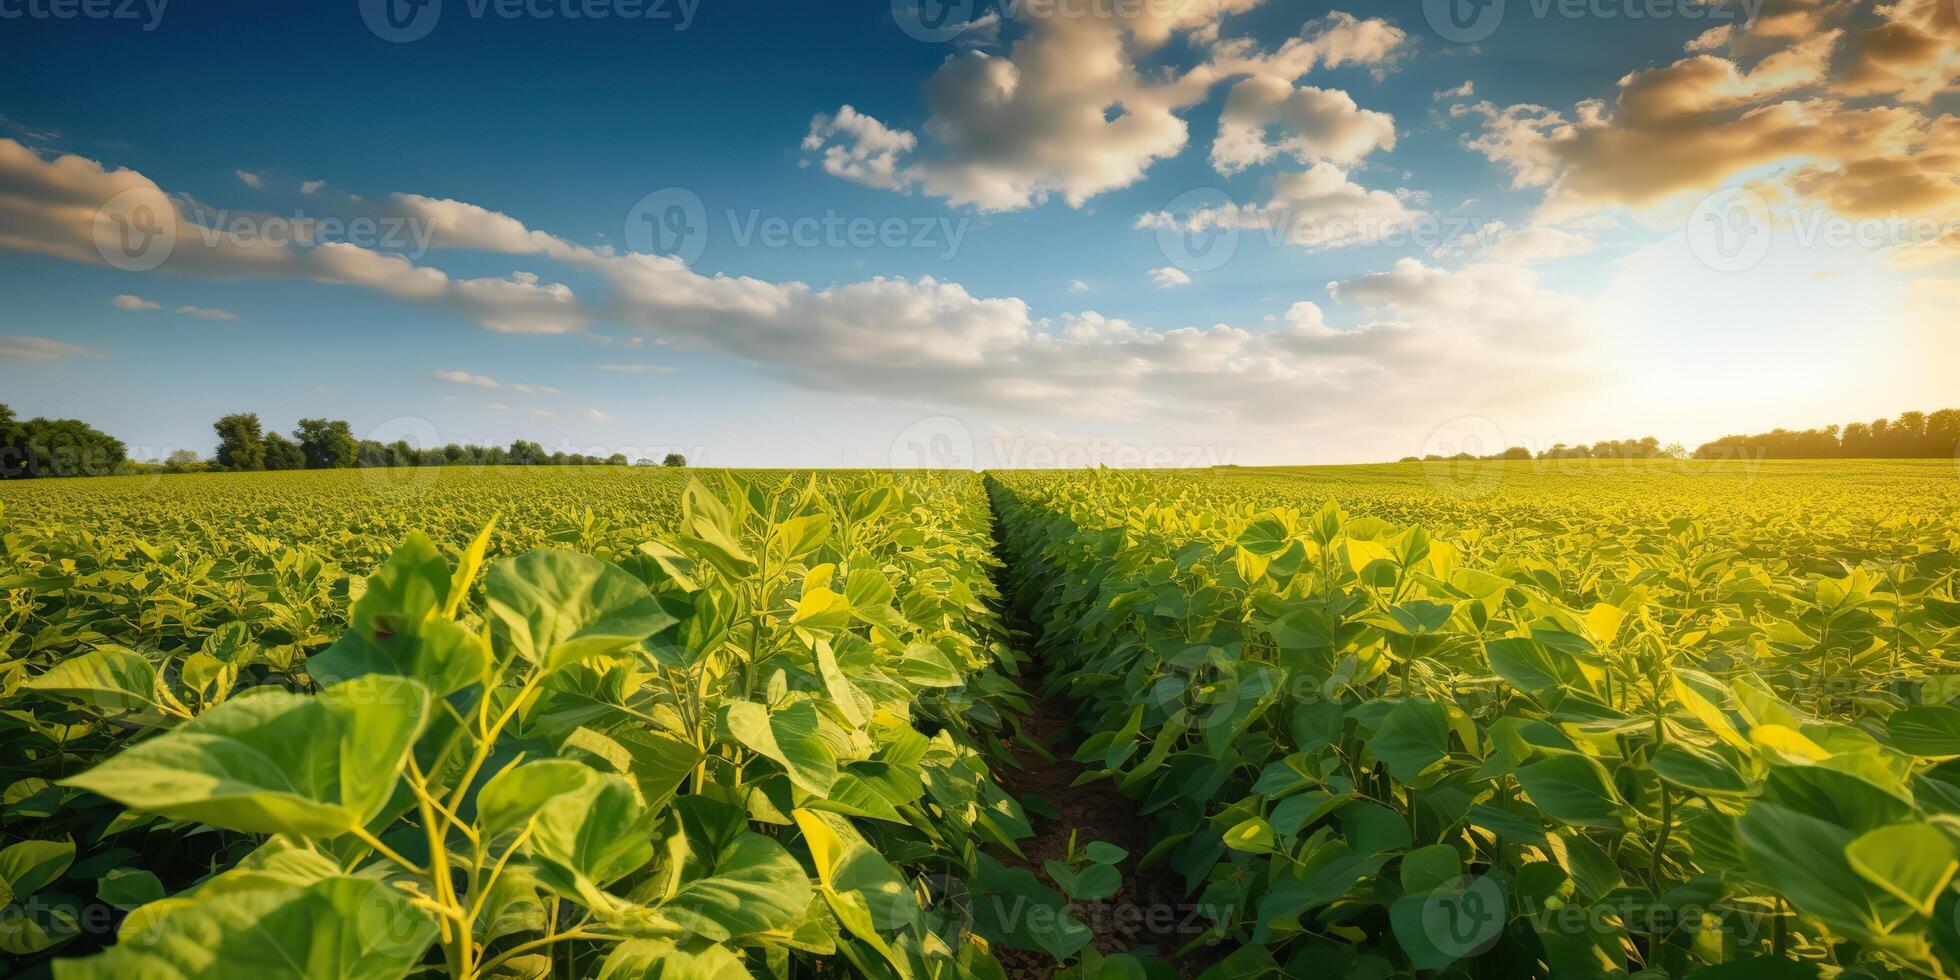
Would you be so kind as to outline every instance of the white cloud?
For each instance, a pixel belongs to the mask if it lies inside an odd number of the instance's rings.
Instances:
[[[527,395],[554,395],[561,394],[560,389],[543,385],[508,383],[498,381],[490,377],[457,370],[439,370],[434,373],[434,377],[438,380],[453,384],[469,386],[492,390],[505,390]]]
[[[178,308],[175,312],[207,320],[222,321],[235,321],[240,319],[236,314],[224,309],[186,305]]]
[[[115,308],[127,311],[143,311],[156,310],[160,308],[160,304],[139,297],[131,294],[122,294],[113,298],[111,303]]]
[[[313,195],[325,186],[325,181],[321,180],[310,180],[301,182],[300,189],[301,194],[306,195]]]
[[[1313,251],[1371,243],[1406,228],[1420,216],[1397,193],[1367,189],[1351,181],[1344,170],[1329,163],[1318,163],[1307,171],[1284,174],[1276,180],[1272,198],[1265,204],[1229,203],[1202,207],[1185,213],[1153,212],[1138,216],[1136,228],[1173,229],[1194,233],[1211,229],[1257,230],[1269,234],[1274,240],[1298,245]]]
[[[56,361],[69,357],[99,357],[106,356],[101,351],[82,346],[46,338],[22,335],[0,335],[0,360]]]
[[[1069,283],[1069,291],[1072,293],[1084,293],[1090,291],[1090,285],[1081,279],[1072,279]]]
[[[596,421],[605,421],[609,418],[606,414],[595,408],[588,408],[584,413],[587,418]]]
[[[892,129],[846,104],[835,115],[819,114],[814,117],[802,145],[806,151],[821,152],[822,166],[827,173],[873,187],[890,190],[902,190],[909,186],[911,178],[899,171],[898,159],[913,150],[918,140],[912,132]]]
[[[599,370],[614,373],[641,374],[670,374],[677,373],[678,368],[666,365],[635,363],[606,363],[595,365]]]
[[[1459,85],[1451,88],[1436,91],[1433,96],[1434,100],[1439,101],[1469,98],[1474,95],[1475,90],[1473,81],[1467,80]]]
[[[1394,121],[1388,114],[1360,108],[1346,92],[1306,86],[1296,88],[1288,79],[1262,74],[1242,80],[1232,88],[1219,120],[1219,131],[1211,149],[1211,163],[1220,173],[1231,174],[1269,161],[1282,154],[1302,163],[1325,161],[1343,165],[1355,163],[1377,149],[1392,150],[1395,144]],[[1286,136],[1269,142],[1267,130],[1277,126]]]
[[[1260,52],[1246,39],[1218,40],[1222,18],[1257,6],[1260,0],[1214,0],[1203,4],[1117,4],[1108,16],[1049,16],[1032,4],[1016,8],[1026,30],[1005,56],[969,49],[949,57],[924,86],[929,115],[920,134],[892,127],[847,106],[816,118],[802,145],[805,152],[818,155],[827,171],[862,183],[898,190],[915,187],[953,203],[993,211],[1027,208],[1057,196],[1077,208],[1096,195],[1138,183],[1152,164],[1184,150],[1189,128],[1181,113],[1204,100],[1214,85],[1244,74],[1270,76],[1285,86],[1317,65],[1386,65],[1403,49],[1407,36],[1386,22],[1337,13],[1314,21],[1275,52]],[[1372,116],[1342,126],[1313,117],[1306,123],[1336,128],[1314,135],[1337,140],[1325,147],[1289,146],[1287,152],[1319,152],[1333,159],[1350,159],[1365,141],[1383,142]],[[1139,66],[1176,37],[1204,53],[1204,61],[1183,71]]]
[[[1151,270],[1149,275],[1153,285],[1160,289],[1171,288],[1190,284],[1192,280],[1190,276],[1182,270],[1175,267],[1162,267]]]
[[[249,187],[256,189],[263,187],[263,179],[261,174],[240,169],[235,171],[236,178]]]

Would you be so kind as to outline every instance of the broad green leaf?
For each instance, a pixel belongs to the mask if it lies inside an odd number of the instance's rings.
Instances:
[[[1884,935],[1914,912],[1904,901],[1864,879],[1849,862],[1846,852],[1857,836],[1830,823],[1772,803],[1754,803],[1737,823],[1737,834],[1748,861],[1751,877],[1768,884],[1800,911],[1817,918],[1834,931],[1849,938],[1870,941]]]
[[[76,702],[107,711],[164,710],[156,699],[157,669],[151,662],[136,652],[118,647],[105,647],[60,661],[43,673],[25,680],[21,687],[55,697]]]
[[[661,914],[689,932],[716,942],[779,929],[799,919],[813,896],[804,868],[775,840],[748,830],[746,818],[739,810],[701,798],[685,797],[677,800],[686,837],[687,853],[682,886],[660,909]]]
[[[1939,758],[1960,757],[1960,709],[1945,705],[1910,706],[1886,718],[1886,729],[1894,746],[1914,756]]]
[[[558,550],[540,550],[492,564],[484,584],[488,607],[515,654],[550,672],[591,657],[614,653],[678,622],[652,595],[640,581],[616,565],[583,555]]]
[[[1747,794],[1750,786],[1727,761],[1712,753],[1688,749],[1674,743],[1665,743],[1657,748],[1648,762],[1649,768],[1661,779],[1678,787],[1709,795],[1738,796]]]
[[[634,786],[626,777],[595,772],[580,785],[547,799],[532,816],[532,834],[528,847],[541,866],[540,881],[562,894],[583,899],[589,895],[588,885],[602,888],[646,864],[653,856],[651,822]],[[507,819],[508,810],[499,811]]]
[[[739,956],[725,947],[711,944],[696,944],[686,949],[664,940],[634,940],[615,945],[600,967],[598,980],[751,980],[752,976]]]
[[[77,850],[73,841],[27,840],[14,843],[0,850],[0,878],[13,900],[23,902],[60,877],[72,864]]]
[[[1519,768],[1516,775],[1529,798],[1541,811],[1563,824],[1617,830],[1623,826],[1627,812],[1603,766],[1593,758],[1577,753],[1557,752]]]
[[[836,759],[828,745],[817,736],[818,720],[815,706],[806,700],[774,711],[759,703],[740,701],[727,705],[723,715],[725,728],[735,741],[752,751],[781,765],[796,785],[818,796],[826,796],[837,777]]]
[[[1406,783],[1421,783],[1429,776],[1431,767],[1444,760],[1449,754],[1449,727],[1447,713],[1440,704],[1422,698],[1411,698],[1396,704],[1385,717],[1368,745],[1369,749],[1388,766],[1391,773],[1396,779]]]
[[[1929,823],[1915,822],[1889,826],[1868,832],[1847,845],[1845,855],[1851,867],[1863,878],[1910,905],[1923,916],[1932,916],[1934,904],[1960,867],[1956,861],[1954,845],[1944,833]]]
[[[436,937],[437,927],[430,917],[390,884],[369,878],[332,877],[303,886],[256,889],[200,898],[176,908],[96,956],[55,962],[56,980],[122,980],[154,977],[175,980],[343,980],[354,977],[393,980],[406,976]]]
[[[97,897],[107,904],[126,911],[165,897],[164,889],[159,879],[151,871],[117,867],[98,880]]]
[[[249,833],[288,833],[333,838],[363,825],[377,815],[393,793],[409,751],[427,720],[430,694],[420,683],[406,678],[372,675],[340,684],[310,697],[274,690],[228,701],[175,729],[132,746],[90,770],[61,782],[95,792],[139,810]]]

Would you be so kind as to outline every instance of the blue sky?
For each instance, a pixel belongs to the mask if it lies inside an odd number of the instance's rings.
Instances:
[[[303,415],[346,417],[364,434],[689,454],[727,465],[1024,464],[1329,462],[1388,458],[1479,442],[1541,444],[1652,433],[1690,443],[1737,429],[1820,423],[1960,402],[1936,365],[1951,349],[1952,240],[1956,211],[1955,14],[1946,0],[1822,7],[1789,0],[1714,12],[1659,0],[1513,1],[1474,43],[1444,38],[1421,3],[1374,9],[1240,0],[969,3],[955,11],[971,27],[953,40],[918,40],[889,3],[773,4],[649,0],[640,19],[566,20],[562,0],[503,15],[475,0],[436,0],[433,28],[402,44],[377,36],[356,0],[262,8],[181,0],[127,18],[53,17],[47,0],[0,0],[0,181],[0,397],[19,413],[84,417],[148,455],[209,446],[215,416],[250,409],[281,429]],[[191,228],[218,213],[260,232],[293,218],[373,216],[434,235],[428,250],[407,239],[214,247]],[[174,210],[184,232],[158,268],[129,272],[87,245],[130,187]],[[643,264],[628,227],[650,194],[659,218],[677,201],[695,250]],[[1690,233],[1711,203],[1774,246],[1733,259]],[[1229,262],[1194,260],[1179,243],[1237,234]],[[903,231],[886,243],[823,230],[824,219]],[[1875,37],[1923,40],[1880,58]],[[800,228],[814,238],[772,243],[769,228]]]

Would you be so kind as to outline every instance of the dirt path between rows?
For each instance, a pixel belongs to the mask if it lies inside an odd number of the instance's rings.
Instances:
[[[1057,758],[1051,763],[1025,751],[1019,755],[1027,768],[998,767],[995,776],[1016,797],[1040,796],[1058,813],[1053,818],[1029,814],[1036,836],[1020,842],[1027,859],[1003,856],[1004,864],[1029,868],[1047,885],[1056,885],[1041,867],[1045,859],[1065,860],[1071,830],[1077,831],[1077,848],[1099,839],[1122,848],[1129,854],[1119,865],[1123,886],[1114,896],[1097,902],[1075,904],[1071,910],[1094,934],[1093,947],[1104,954],[1128,951],[1150,954],[1177,964],[1180,977],[1195,978],[1217,955],[1212,948],[1200,948],[1187,957],[1176,957],[1179,949],[1202,935],[1209,922],[1195,913],[1195,902],[1186,898],[1182,877],[1162,863],[1140,871],[1136,864],[1150,849],[1150,818],[1138,814],[1138,802],[1123,795],[1108,778],[1077,786],[1071,784],[1086,768],[1070,757],[1085,736],[1071,728],[1072,710],[1064,698],[1057,696],[1035,703],[1035,712],[1025,720],[1027,730]],[[1060,969],[1047,953],[1001,949],[998,956],[1014,980],[1048,980]],[[1041,677],[1022,678],[1030,692],[1041,689]]]

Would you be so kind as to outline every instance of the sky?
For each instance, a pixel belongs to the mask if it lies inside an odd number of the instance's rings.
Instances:
[[[552,449],[741,466],[1030,466],[1339,463],[1639,436],[1692,445],[1728,433],[1817,425],[1960,405],[1960,0],[1443,0],[1346,6],[1258,0],[337,0],[266,5],[175,0],[0,0],[0,399],[22,416],[78,417],[124,440],[139,459],[213,447],[215,417],[250,410],[281,431],[302,417],[347,418],[359,436],[419,443],[537,441]]]

